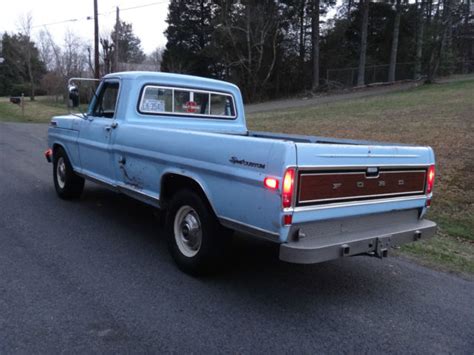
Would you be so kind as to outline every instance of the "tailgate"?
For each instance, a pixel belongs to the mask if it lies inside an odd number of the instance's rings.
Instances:
[[[393,210],[417,208],[423,208],[426,200],[425,189],[427,169],[434,161],[434,156],[431,148],[409,146],[337,144],[295,143],[297,148],[297,173],[293,220],[294,223],[372,213],[379,213]]]

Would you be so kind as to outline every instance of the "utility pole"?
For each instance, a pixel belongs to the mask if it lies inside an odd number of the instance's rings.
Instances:
[[[98,79],[100,78],[100,72],[99,53],[99,35],[98,14],[98,0],[94,0],[94,64],[95,78]]]
[[[119,12],[119,8],[117,5],[116,10],[116,17],[115,34],[114,43],[115,41],[115,45],[114,52],[115,50],[114,57],[114,71],[119,71],[119,35],[120,21]]]

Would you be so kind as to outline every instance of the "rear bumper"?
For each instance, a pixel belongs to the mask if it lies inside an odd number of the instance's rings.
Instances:
[[[305,264],[317,263],[343,257],[364,254],[369,254],[380,257],[388,256],[388,249],[419,240],[431,238],[436,230],[436,223],[428,220],[418,220],[418,210],[411,210],[407,211],[399,211],[365,216],[331,220],[292,226],[290,233],[291,239],[286,243],[280,245],[280,259],[287,262]]]

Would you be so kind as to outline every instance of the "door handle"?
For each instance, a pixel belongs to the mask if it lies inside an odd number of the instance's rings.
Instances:
[[[111,125],[107,126],[106,126],[103,128],[107,131],[111,131],[109,130],[114,129],[118,126],[118,123],[117,122],[113,122]]]

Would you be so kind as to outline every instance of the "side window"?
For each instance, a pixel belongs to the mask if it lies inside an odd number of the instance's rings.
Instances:
[[[230,117],[235,116],[235,111],[233,103],[231,96],[227,95],[217,94],[211,94],[211,115],[222,116],[228,116]]]
[[[188,91],[174,90],[174,112],[180,113],[184,113],[188,112],[188,106],[191,107],[190,94],[190,92]]]
[[[140,106],[140,111],[150,113],[157,113],[166,112],[173,113],[173,94],[171,89],[160,88],[154,87],[147,87],[144,92],[142,100]]]
[[[119,88],[119,82],[105,82],[102,87],[94,106],[93,110],[92,115],[96,117],[102,117],[113,118],[115,113],[116,106]]]
[[[207,93],[195,92],[193,100],[196,104],[196,113],[205,115],[209,115],[209,104],[208,106],[209,98],[209,94]]]
[[[204,115],[209,115],[209,108],[208,104],[209,98],[209,93],[203,92],[197,91],[199,92],[184,90],[174,90],[174,112],[179,113],[197,114]]]

